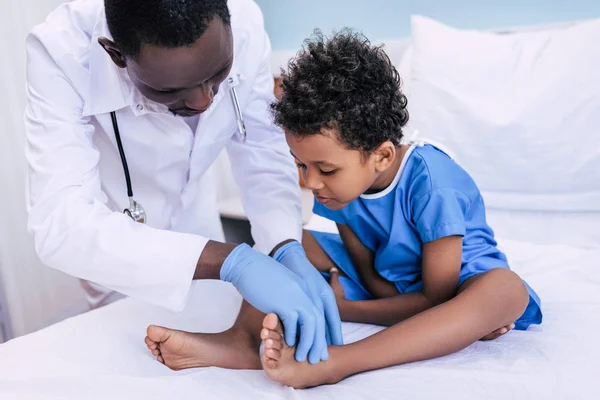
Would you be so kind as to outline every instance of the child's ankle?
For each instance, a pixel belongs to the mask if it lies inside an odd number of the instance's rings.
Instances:
[[[342,357],[342,351],[341,351],[344,346],[329,346],[329,359],[325,362],[327,366],[325,376],[326,376],[327,384],[335,384],[343,380],[349,375],[346,370],[345,364]]]

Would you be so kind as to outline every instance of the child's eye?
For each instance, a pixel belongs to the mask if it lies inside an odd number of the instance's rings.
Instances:
[[[305,164],[297,163],[296,166],[297,164],[297,168],[302,169],[306,169],[306,165]]]
[[[155,89],[156,92],[163,94],[172,94],[176,92],[176,90],[170,89],[163,89],[165,90],[159,89]]]
[[[336,170],[326,171],[320,170],[320,172],[322,175],[329,176],[334,174],[338,171]]]

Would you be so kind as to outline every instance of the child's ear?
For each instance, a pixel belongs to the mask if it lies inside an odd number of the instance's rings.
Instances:
[[[388,169],[393,163],[397,155],[396,147],[391,141],[387,141],[378,146],[378,147],[373,153],[374,158],[375,162],[375,167],[377,171],[382,172]]]

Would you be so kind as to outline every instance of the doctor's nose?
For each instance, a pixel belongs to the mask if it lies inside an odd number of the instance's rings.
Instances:
[[[215,93],[212,86],[202,86],[204,87],[199,87],[192,90],[185,100],[185,105],[189,108],[197,110],[204,110],[208,108],[211,104],[214,98]]]

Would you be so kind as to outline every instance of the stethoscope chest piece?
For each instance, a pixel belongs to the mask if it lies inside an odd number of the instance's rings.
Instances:
[[[146,214],[144,208],[131,197],[129,198],[130,204],[129,208],[123,209],[123,213],[130,217],[134,222],[146,223]]]
[[[133,191],[127,162],[120,135],[116,114],[115,112],[111,112],[111,118],[117,144],[124,172],[127,189],[127,193],[129,200],[129,208],[124,208],[123,213],[131,218],[134,222],[145,223],[146,221],[146,213],[142,206],[133,199]]]

